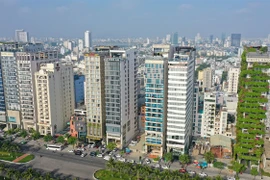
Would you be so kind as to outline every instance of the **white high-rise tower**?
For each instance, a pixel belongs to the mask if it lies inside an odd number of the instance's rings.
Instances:
[[[92,47],[92,41],[91,32],[90,31],[86,31],[85,34],[84,39],[85,37],[85,47],[89,49],[93,48]]]

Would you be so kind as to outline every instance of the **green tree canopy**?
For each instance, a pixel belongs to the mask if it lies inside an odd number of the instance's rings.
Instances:
[[[52,140],[53,138],[49,133],[47,136],[46,134],[43,138],[45,142],[48,142]]]
[[[65,138],[62,136],[60,136],[55,140],[59,143],[65,143]]]
[[[68,139],[68,144],[74,145],[73,146],[73,150],[75,145],[76,144],[78,139],[75,137],[70,136]]]
[[[111,151],[118,146],[116,144],[115,142],[109,142],[107,146],[107,150],[108,149]]]
[[[173,154],[170,152],[166,153],[165,153],[163,157],[164,157],[166,163],[167,162],[171,162],[173,159]]]
[[[186,165],[190,162],[190,158],[189,155],[185,154],[183,154],[179,156],[179,161],[182,165],[182,166]]]
[[[210,151],[208,153],[207,151],[204,155],[205,160],[209,163],[214,163],[212,162],[216,159],[215,158],[214,154]]]

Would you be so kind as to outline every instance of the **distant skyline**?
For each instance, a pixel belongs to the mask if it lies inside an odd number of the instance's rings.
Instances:
[[[179,0],[88,0],[0,0],[0,10],[1,22],[0,37],[14,37],[15,29],[24,29],[29,32],[29,36],[40,37],[44,37],[83,38],[85,30],[91,30],[93,38],[114,38],[141,37],[146,38],[163,37],[174,32],[178,32],[179,36],[195,37],[198,32],[203,37],[208,37],[212,34],[216,37],[221,37],[221,33],[224,32],[228,35],[231,33],[241,33],[243,38],[267,37],[270,32],[270,24],[267,18],[270,5],[270,1],[264,0]]]

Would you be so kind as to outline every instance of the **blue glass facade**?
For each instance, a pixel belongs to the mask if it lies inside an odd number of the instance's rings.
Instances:
[[[6,111],[5,101],[4,92],[3,82],[2,73],[2,68],[0,65],[0,111]]]
[[[77,105],[79,103],[84,102],[84,86],[85,76],[83,75],[74,75],[74,84],[75,100],[75,104]]]
[[[162,145],[163,143],[164,124],[165,104],[164,99],[165,95],[164,90],[164,67],[163,60],[160,60],[160,62],[154,61],[152,64],[151,61],[146,61],[145,65],[146,77],[145,75],[146,80],[145,91],[146,111],[146,115],[145,131],[151,133],[157,133],[153,136],[147,136],[146,139],[146,143],[149,144],[158,145]]]

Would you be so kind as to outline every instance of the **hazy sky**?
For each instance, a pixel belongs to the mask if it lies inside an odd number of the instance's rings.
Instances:
[[[164,37],[167,33],[178,32],[180,36],[194,37],[197,33],[201,33],[201,36],[208,36],[211,34],[220,37],[222,32],[228,33],[241,33],[243,37],[266,37],[270,32],[269,10],[270,6],[270,0],[0,0],[0,37],[13,37],[15,29],[24,29],[30,33],[30,36],[41,37],[83,37],[84,30],[92,30],[94,38],[105,38],[109,37],[113,38],[134,37],[155,37],[157,36]]]

